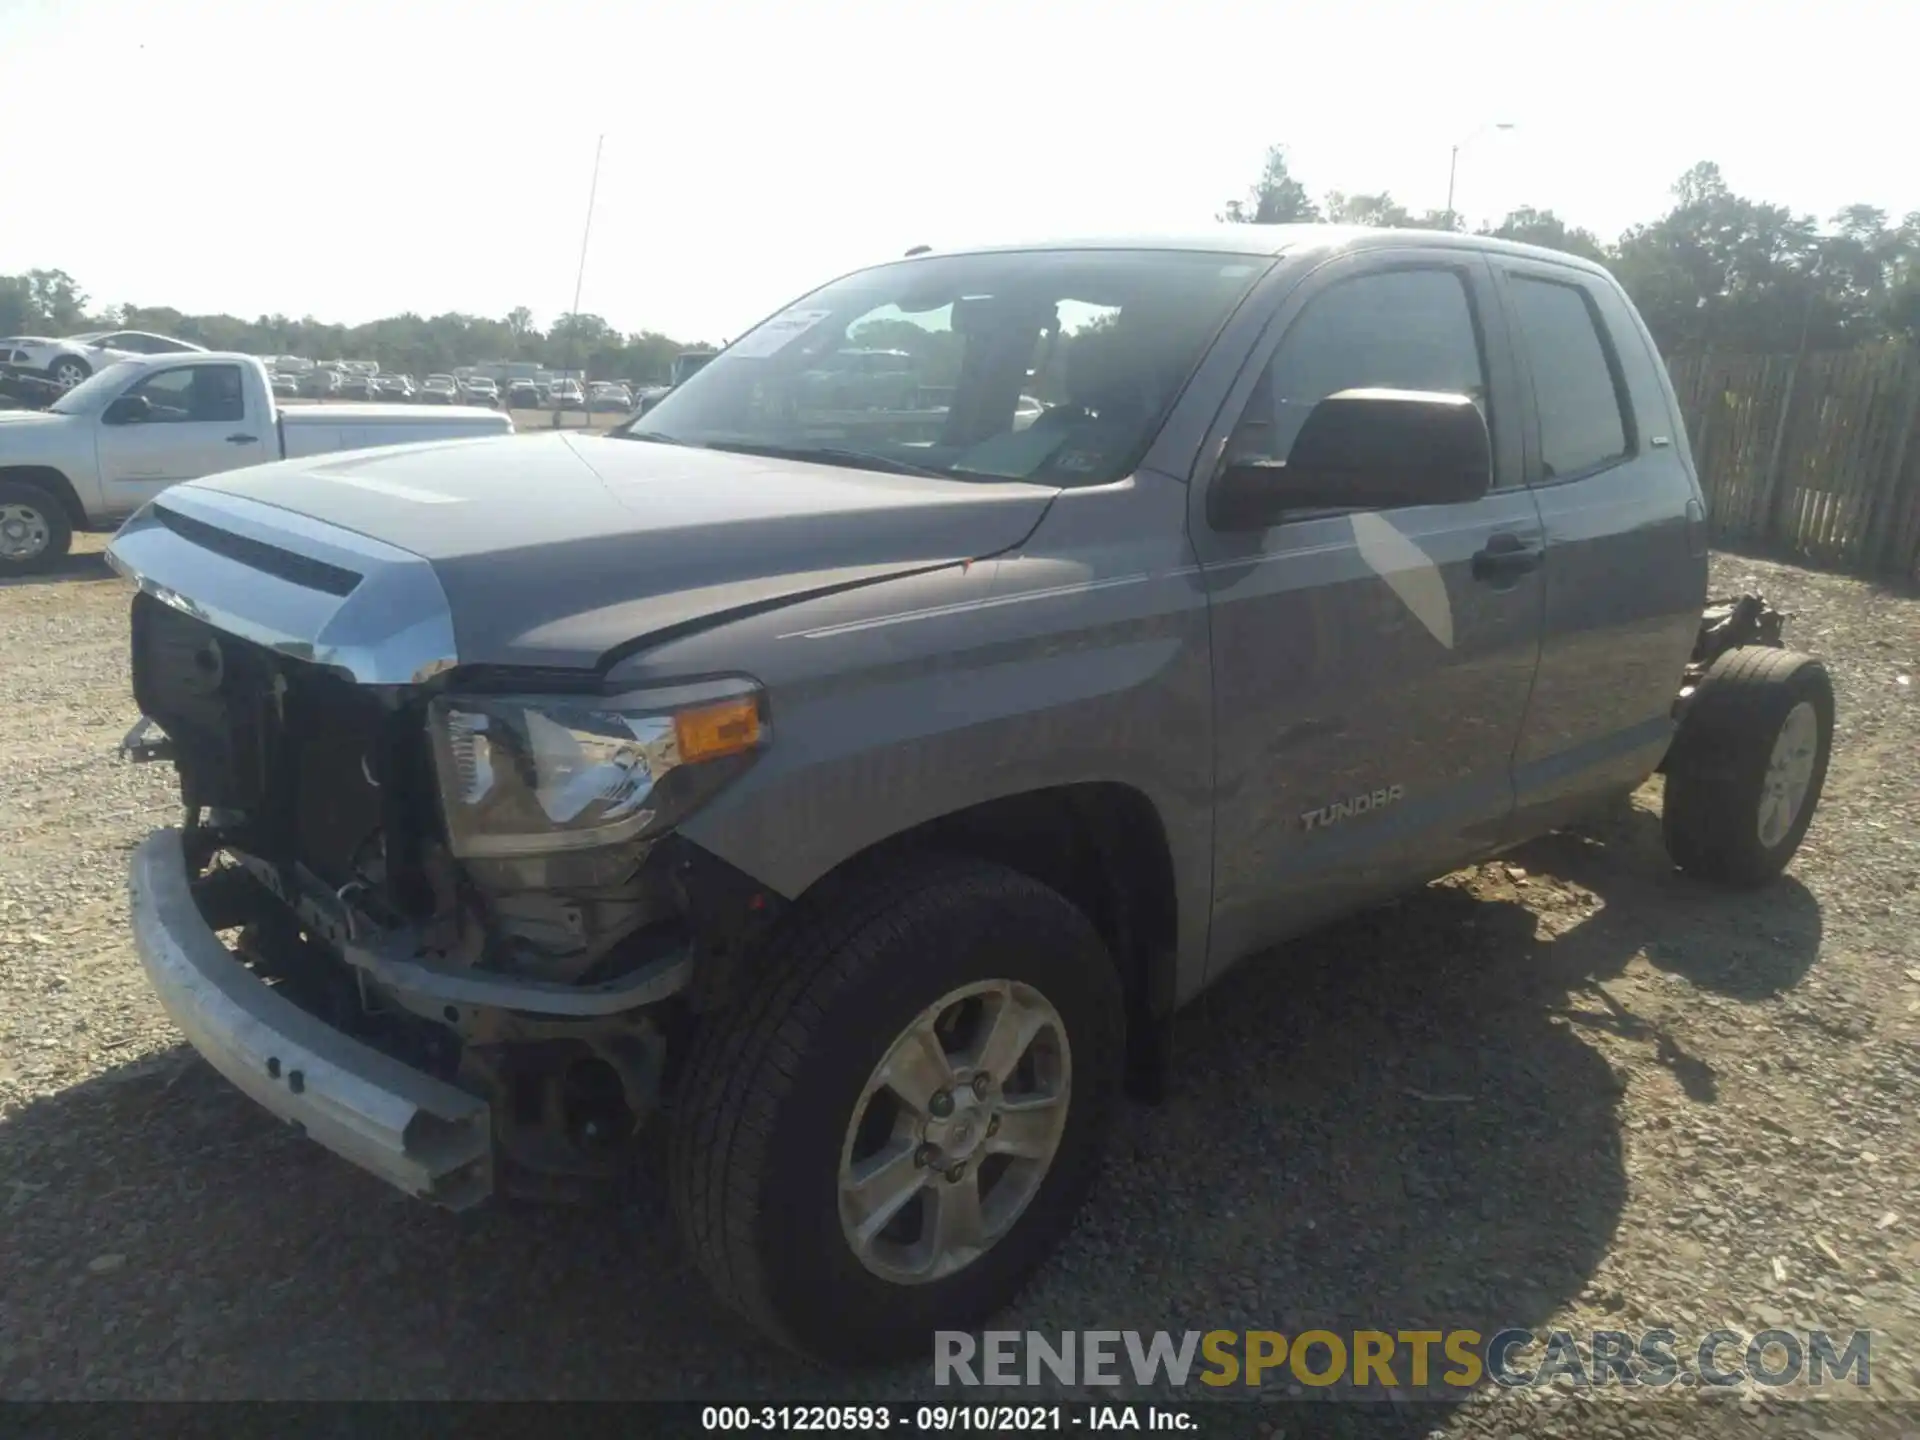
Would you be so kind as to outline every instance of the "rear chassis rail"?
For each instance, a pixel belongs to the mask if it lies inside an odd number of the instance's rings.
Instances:
[[[1784,649],[1783,628],[1790,616],[1778,611],[1757,594],[1744,595],[1710,602],[1704,611],[1695,647],[1684,672],[1683,682],[1676,701],[1676,719],[1680,717],[1712,665],[1728,650],[1752,646]]]
[[[36,410],[46,409],[64,393],[63,389],[52,380],[12,364],[0,364],[0,402],[10,402],[12,407]]]
[[[1708,671],[1721,656],[1733,649],[1752,646],[1784,649],[1783,628],[1791,616],[1780,612],[1759,595],[1749,593],[1708,602],[1703,612],[1694,648],[1684,671],[1671,713],[1677,727],[1683,720]],[[1663,774],[1672,752],[1670,748],[1657,770]]]

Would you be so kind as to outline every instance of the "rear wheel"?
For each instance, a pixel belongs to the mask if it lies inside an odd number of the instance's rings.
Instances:
[[[71,523],[60,501],[43,489],[13,481],[0,481],[0,575],[32,573],[47,568],[69,552],[72,535]]]
[[[1830,677],[1818,659],[1770,647],[1743,647],[1724,654],[1708,672],[1683,720],[1668,762],[1662,827],[1670,857],[1684,870],[1703,879],[1743,889],[1763,885],[1780,874],[1798,850],[1817,808],[1829,762],[1834,719],[1834,700]]]
[[[779,974],[699,1039],[674,1108],[671,1173],[674,1208],[688,1248],[723,1299],[774,1339],[823,1360],[866,1361],[926,1354],[933,1330],[973,1326],[1005,1305],[1068,1230],[1094,1176],[1119,1079],[1124,1023],[1118,975],[1087,917],[1054,891],[1005,868],[969,861],[932,861],[870,874],[801,917],[776,953]]]
[[[58,358],[48,373],[53,381],[63,390],[71,389],[90,377],[92,371],[87,362],[71,355]]]

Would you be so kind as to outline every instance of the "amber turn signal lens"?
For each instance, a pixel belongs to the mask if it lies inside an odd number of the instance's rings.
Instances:
[[[680,760],[684,763],[712,760],[755,748],[760,742],[761,727],[757,701],[751,697],[679,712],[673,717]]]

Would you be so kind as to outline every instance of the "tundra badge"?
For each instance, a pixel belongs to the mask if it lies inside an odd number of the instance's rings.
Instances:
[[[1310,831],[1330,826],[1346,819],[1380,810],[1404,797],[1404,786],[1395,784],[1311,810],[1303,811],[1300,816],[1304,830]]]

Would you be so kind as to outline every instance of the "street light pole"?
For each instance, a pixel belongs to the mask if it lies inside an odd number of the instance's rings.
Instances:
[[[1461,151],[1491,129],[1507,131],[1515,128],[1514,122],[1491,122],[1482,126],[1463,140],[1455,143],[1451,148],[1446,208],[1446,212],[1450,226],[1455,219],[1454,200],[1458,157]]]
[[[601,134],[596,141],[596,148],[586,215],[583,225],[583,235],[572,312],[577,317],[578,313],[592,221],[597,190],[597,182],[605,134]]]
[[[597,183],[604,141],[604,132],[597,137],[586,217],[583,226],[583,236],[571,314],[574,322],[573,344],[575,356],[579,359],[582,378],[583,404],[585,391],[585,364],[579,348],[581,343],[578,331],[579,308],[592,221],[597,193]],[[591,423],[590,409],[588,415],[589,427]]]

